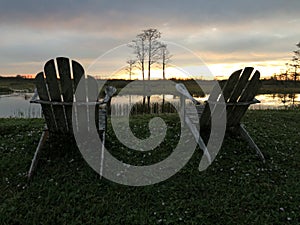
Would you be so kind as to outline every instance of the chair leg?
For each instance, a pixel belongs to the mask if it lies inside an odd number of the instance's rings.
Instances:
[[[239,129],[241,135],[248,143],[253,149],[255,149],[258,155],[261,159],[263,162],[264,164],[265,162],[265,158],[263,154],[253,140],[249,134],[246,130],[243,124],[240,124]]]
[[[100,165],[100,169],[99,173],[100,175],[100,179],[102,178],[103,174],[103,169],[104,165],[103,167],[104,160],[105,140],[105,130],[102,135],[102,141],[101,152]]]
[[[48,137],[49,136],[49,132],[48,130],[44,130],[42,134],[38,145],[33,158],[32,161],[28,174],[28,179],[30,180],[33,174],[38,162],[39,154],[40,151],[44,143]]]
[[[185,116],[185,122],[187,126],[188,126],[194,137],[197,142],[198,146],[199,144],[200,149],[202,149],[203,153],[206,157],[209,165],[212,163],[211,155],[210,154],[200,134],[200,133],[195,124],[194,125],[188,116]],[[199,167],[200,169],[200,166]]]

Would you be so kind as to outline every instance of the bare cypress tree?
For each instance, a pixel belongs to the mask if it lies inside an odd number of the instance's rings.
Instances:
[[[132,79],[133,69],[135,66],[136,61],[132,59],[128,60],[126,62],[128,65],[126,69],[126,70],[129,74],[129,79],[131,80]]]
[[[167,45],[163,43],[162,42],[160,46],[161,56],[162,64],[163,78],[165,81],[165,72],[166,66],[170,60],[171,56],[170,53],[167,48]]]
[[[294,68],[294,72],[292,76],[293,79],[296,85],[296,83],[298,75],[297,71],[300,66],[300,46],[300,42],[295,45],[299,48],[299,49],[294,51],[293,51],[295,55],[293,57],[291,61],[293,62],[290,65]]]
[[[144,36],[146,41],[147,41],[147,47],[148,65],[148,80],[150,80],[151,74],[151,65],[155,63],[156,63],[160,56],[159,52],[160,48],[160,44],[157,40],[161,37],[161,33],[156,29],[150,28],[151,29],[143,30],[143,31],[142,35]]]
[[[161,34],[157,29],[154,29],[150,28],[152,29],[143,30],[143,32],[137,35],[135,39],[133,40],[131,44],[128,45],[129,47],[134,49],[134,53],[136,56],[138,65],[142,72],[143,81],[145,78],[145,62],[147,59],[148,71],[148,80],[150,80],[151,74],[151,66],[159,60],[161,56],[160,53],[160,49],[161,43],[157,40],[160,38]]]
[[[139,69],[142,71],[142,75],[143,81],[145,78],[145,59],[146,55],[145,40],[145,36],[142,34],[138,34],[135,39],[128,45],[129,47],[134,49],[134,54],[135,54],[137,59],[136,61],[138,64]]]

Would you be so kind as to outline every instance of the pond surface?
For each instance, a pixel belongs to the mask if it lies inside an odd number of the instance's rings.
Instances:
[[[0,95],[0,118],[7,118],[11,117],[16,118],[40,118],[42,114],[40,105],[36,104],[30,104],[30,100],[34,93],[14,93],[9,95]],[[290,107],[294,105],[300,105],[300,94],[291,95],[285,94],[265,94],[261,95],[257,95],[256,98],[261,101],[261,103],[250,106],[250,109],[285,109]],[[179,105],[180,100],[178,96],[168,95],[152,95],[149,100],[147,97],[144,100],[144,106],[150,106],[149,113],[173,112],[175,107],[172,107],[170,103],[177,105]],[[134,95],[128,96],[119,96],[113,97],[112,102],[112,114],[117,115],[123,115],[129,111],[130,105],[134,105],[136,103],[137,106],[135,112],[137,114],[141,112],[139,108],[143,107],[143,96]],[[203,97],[199,98],[195,98],[200,101],[204,101],[207,100],[208,96]]]
[[[300,94],[261,94],[263,95],[258,95],[257,94],[256,99],[260,100],[261,103],[252,105],[251,104],[250,109],[287,109],[296,106],[300,107]]]
[[[30,104],[30,100],[33,95],[33,93],[12,93],[14,94],[6,95],[0,95],[0,118],[10,118],[8,117],[17,118],[41,118],[42,113],[40,105],[34,104]]]

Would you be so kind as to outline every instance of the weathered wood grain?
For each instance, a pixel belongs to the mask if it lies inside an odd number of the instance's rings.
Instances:
[[[65,102],[73,102],[73,87],[71,78],[70,63],[69,58],[60,57],[56,59],[57,61],[57,67],[58,69],[61,86],[61,91],[64,103]],[[67,128],[70,133],[72,133],[72,106],[64,106],[65,113],[67,124]]]
[[[252,77],[244,91],[241,95],[238,101],[239,102],[249,102],[253,100],[260,86],[260,75],[259,71],[256,71]],[[233,110],[230,116],[228,126],[234,126],[239,125],[241,119],[247,110],[249,106],[250,105],[244,105],[246,106],[240,105],[236,105]]]
[[[220,92],[220,88],[216,85],[213,89],[209,98],[207,102],[204,107],[201,107],[198,114],[200,118],[200,125],[201,129],[209,129],[212,117],[220,115],[220,119],[226,112],[227,120],[226,127],[234,132],[239,134],[248,142],[251,147],[255,149],[260,158],[261,158],[264,163],[265,159],[262,153],[249,134],[240,122],[242,118],[247,110],[250,104],[257,103],[253,100],[260,86],[260,73],[256,71],[249,82],[249,79],[254,69],[251,67],[247,67],[243,70],[239,70],[234,72],[229,78]],[[196,134],[196,128],[193,124],[197,121],[188,113],[186,113],[185,121],[188,125],[196,138],[200,135]],[[204,148],[203,147],[203,143],[198,143],[200,147]],[[224,102],[221,102],[222,98],[224,98]],[[185,110],[188,112],[188,108]]]
[[[253,70],[253,68],[251,67],[246,67],[243,71],[235,87],[232,91],[232,93],[228,101],[228,102],[233,103],[237,102],[237,101],[244,89],[247,85],[249,78],[250,77]],[[234,109],[234,105],[228,105],[227,108],[227,123],[230,124],[234,121],[231,121],[232,117],[231,114],[232,113]]]
[[[211,114],[213,113],[215,106],[215,102],[217,102],[220,95],[221,94],[219,84],[215,84],[215,85],[210,93],[209,99],[208,100],[206,104],[200,119],[200,126],[203,127],[209,127],[210,123]]]
[[[44,70],[46,77],[46,82],[48,87],[50,98],[51,101],[62,102],[60,88],[58,83],[54,60],[52,59],[45,64]],[[64,106],[54,105],[52,106],[54,114],[54,115],[57,125],[58,131],[59,129],[62,133],[66,133],[68,130],[67,126],[67,122],[65,118]]]
[[[40,100],[49,101],[50,101],[49,94],[47,90],[47,89],[44,77],[44,73],[42,72],[41,72],[37,74],[35,78],[35,82],[37,90]],[[55,130],[57,130],[57,125],[54,116],[53,110],[51,105],[41,104],[43,114],[45,118],[48,128],[54,131]]]
[[[99,94],[97,81],[91,76],[87,76],[87,97],[89,102],[97,102],[98,100],[98,96]],[[94,105],[90,106],[88,106],[88,129],[91,130],[96,126],[98,126],[99,116],[99,110],[98,106]]]

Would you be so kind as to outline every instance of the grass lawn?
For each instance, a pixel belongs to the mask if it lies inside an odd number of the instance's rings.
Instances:
[[[197,148],[193,156],[186,166],[170,179],[154,185],[139,187],[133,187],[120,185],[99,177],[82,158],[78,150],[67,145],[61,149],[54,149],[50,152],[48,143],[41,156],[37,172],[32,182],[27,183],[26,174],[43,128],[43,119],[0,119],[0,150],[1,154],[0,163],[1,182],[0,191],[0,224],[300,224],[300,214],[300,115],[299,111],[248,111],[244,119],[244,123],[255,141],[267,158],[267,163],[263,165],[252,149],[243,141],[238,139],[226,138],[216,159],[206,171],[200,173],[197,169],[202,155],[201,151]],[[116,157],[138,163],[141,159],[150,162],[162,159],[168,155],[176,143],[176,137],[180,128],[177,115],[165,117],[168,127],[173,128],[168,130],[166,138],[161,147],[154,151],[150,157],[148,153],[134,153],[120,144],[113,135],[111,128],[107,136],[107,146]],[[134,133],[141,137],[147,136],[148,132],[146,127],[149,117],[139,117],[132,118],[131,125]]]

